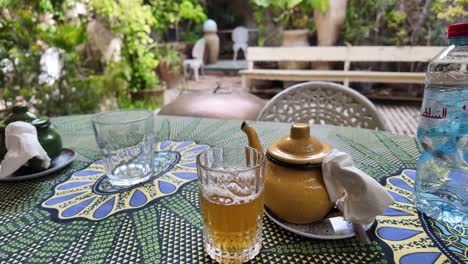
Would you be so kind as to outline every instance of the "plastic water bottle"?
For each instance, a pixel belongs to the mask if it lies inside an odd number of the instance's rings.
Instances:
[[[428,216],[448,223],[452,225],[459,224],[468,226],[468,76],[468,22],[449,25],[448,32],[449,46],[439,53],[429,64],[426,75],[426,84],[422,108],[419,119],[418,134],[418,140],[423,147],[423,151],[418,161],[415,185],[415,203],[417,208]]]

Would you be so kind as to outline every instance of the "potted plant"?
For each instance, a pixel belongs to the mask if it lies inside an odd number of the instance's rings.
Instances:
[[[171,1],[149,0],[153,16],[158,23],[153,24],[152,29],[158,36],[167,41],[177,41],[177,47],[173,45],[173,49],[180,51],[184,55],[189,58],[191,57],[193,47],[197,40],[203,36],[202,25],[207,18],[203,6],[199,0],[173,0]]]
[[[178,41],[181,39],[181,32],[187,31],[187,32],[191,31],[196,25],[201,23],[207,19],[207,17],[203,9],[203,7],[198,0],[175,0],[169,1],[151,0],[150,3],[153,16],[157,22],[153,26],[154,31],[161,36],[168,35],[170,30],[173,30],[175,34],[175,40]],[[182,26],[184,30],[180,30]]]
[[[128,82],[130,90],[130,95],[132,100],[137,101],[143,101],[146,103],[151,103],[153,97],[156,101],[158,99],[155,97],[161,97],[164,90],[164,87],[160,85],[160,83],[155,71],[158,61],[153,53],[144,52],[138,56],[128,56],[128,62],[129,68],[127,72],[126,78]]]
[[[261,21],[262,13],[267,12],[273,17],[273,22],[280,25],[282,29],[282,46],[309,46],[308,38],[309,32],[308,28],[314,9],[322,11],[327,10],[329,5],[329,0],[252,0],[257,7],[257,13],[256,11],[257,20]],[[306,62],[285,62],[279,62],[279,68],[284,69],[304,69],[309,68],[310,63]],[[282,86],[288,87],[294,84],[294,82],[284,82]]]
[[[280,24],[283,30],[282,39],[282,46],[308,46],[308,33],[309,35],[308,25],[314,9],[322,11],[328,10],[329,0],[253,0],[253,3],[262,11],[269,9],[274,15],[274,22]]]
[[[180,53],[173,49],[168,45],[164,45],[157,48],[156,52],[156,56],[159,61],[159,63],[157,68],[160,79],[166,82],[167,88],[172,88],[176,87],[179,82],[181,76],[182,66],[182,59]]]
[[[164,89],[161,85],[155,71],[158,64],[154,48],[156,42],[150,37],[151,29],[156,23],[156,21],[152,14],[150,6],[141,0],[128,0],[124,1],[104,0],[91,0],[90,3],[97,17],[106,21],[109,25],[114,35],[121,36],[123,45],[121,51],[121,65],[125,66],[121,73],[128,84],[128,98],[122,97],[118,99],[120,107],[131,107],[127,99],[129,99],[137,105],[147,108],[155,108],[161,99]]]

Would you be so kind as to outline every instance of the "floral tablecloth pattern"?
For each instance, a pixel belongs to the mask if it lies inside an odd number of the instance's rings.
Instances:
[[[157,140],[155,147],[155,172],[152,178],[131,188],[115,189],[105,180],[103,163],[94,140],[89,115],[56,118],[52,121],[62,137],[65,146],[72,148],[78,153],[78,158],[66,169],[40,179],[10,183],[0,183],[0,263],[212,263],[203,250],[202,226],[196,181],[196,169],[195,158],[198,153],[212,145],[246,145],[246,137],[240,130],[241,122],[211,119],[180,118],[159,116],[156,120]],[[328,126],[312,126],[312,133],[339,149],[351,153],[358,167],[377,179],[397,201],[382,214],[368,232],[372,241],[369,245],[360,244],[354,238],[339,240],[319,240],[304,238],[283,230],[267,218],[264,218],[264,239],[261,252],[251,263],[468,263],[468,227],[446,225],[418,213],[412,201],[415,163],[420,151],[415,139],[376,131]],[[265,146],[277,138],[288,133],[289,124],[253,122]],[[115,156],[116,161],[127,158],[129,149]]]

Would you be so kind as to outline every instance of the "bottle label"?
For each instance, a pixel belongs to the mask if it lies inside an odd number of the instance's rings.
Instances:
[[[460,130],[466,130],[466,118],[468,115],[468,100],[466,100],[468,96],[468,89],[455,87],[450,89],[444,88],[433,87],[430,89],[426,89],[422,106],[419,118],[419,128],[425,130],[417,132],[432,133],[452,134],[454,135],[460,133]]]
[[[431,98],[427,98],[423,103],[420,114],[421,122],[426,128],[430,128],[439,126],[445,122],[449,117],[452,113],[451,107],[444,102],[439,101]]]

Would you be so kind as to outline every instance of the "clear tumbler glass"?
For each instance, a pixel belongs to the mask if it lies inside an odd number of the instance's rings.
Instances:
[[[216,261],[224,263],[238,263],[247,261],[255,257],[260,251],[262,240],[262,223],[264,200],[263,190],[264,186],[264,156],[255,149],[248,147],[214,147],[199,154],[197,158],[198,180],[201,208],[204,226],[203,231],[205,251]]]
[[[155,135],[154,128],[154,117],[152,112],[144,110],[126,110],[122,111],[105,112],[95,115],[92,119],[93,128],[97,144],[103,154],[106,170],[106,174],[111,184],[115,186],[120,186],[124,187],[133,185],[149,179],[153,173],[154,165],[153,159],[154,153],[153,147]]]

